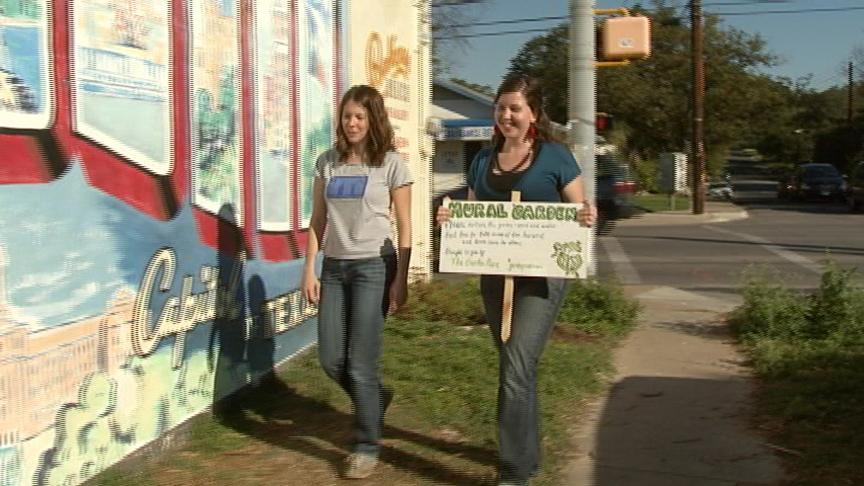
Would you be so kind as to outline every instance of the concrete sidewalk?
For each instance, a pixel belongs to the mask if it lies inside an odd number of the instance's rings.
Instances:
[[[724,315],[738,304],[735,295],[717,299],[668,287],[626,287],[627,293],[643,305],[640,323],[616,354],[617,373],[609,394],[590,404],[573,439],[574,458],[568,466],[563,484],[585,486],[717,486],[778,484],[783,478],[781,466],[770,444],[765,443],[751,425],[751,397],[754,385],[724,321]]]
[[[625,286],[626,295],[641,302],[642,308],[638,326],[615,353],[616,375],[609,393],[589,405],[573,438],[574,457],[566,469],[564,484],[584,486],[714,486],[775,485],[783,479],[783,471],[771,445],[764,442],[750,422],[754,383],[725,322],[725,315],[740,304],[740,296],[710,297],[669,287]],[[708,201],[704,215],[694,215],[687,211],[647,213],[635,218],[616,221],[618,225],[708,224],[747,218],[747,211],[729,202]]]

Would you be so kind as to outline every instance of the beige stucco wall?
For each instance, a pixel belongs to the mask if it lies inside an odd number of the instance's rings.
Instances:
[[[425,280],[431,275],[431,227],[430,223],[432,142],[425,129],[431,97],[431,79],[429,69],[429,34],[428,29],[429,1],[381,0],[374,2],[351,2],[348,14],[348,37],[350,46],[348,50],[349,84],[370,84],[382,92],[396,133],[397,149],[405,156],[415,180],[412,190],[412,228],[413,238],[412,277]]]

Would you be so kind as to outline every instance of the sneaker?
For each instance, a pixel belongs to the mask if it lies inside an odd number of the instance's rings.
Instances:
[[[368,454],[358,453],[353,453],[346,458],[347,467],[345,473],[345,477],[349,479],[363,479],[369,477],[374,470],[378,462],[377,457]]]
[[[518,480],[507,480],[499,479],[497,483],[498,486],[529,486],[529,481],[527,480],[522,481]]]

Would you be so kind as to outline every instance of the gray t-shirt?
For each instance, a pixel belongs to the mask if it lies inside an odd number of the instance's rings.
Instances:
[[[391,201],[390,192],[395,189],[413,183],[409,169],[399,154],[391,151],[387,153],[380,168],[362,164],[346,164],[340,160],[338,152],[333,148],[320,155],[316,163],[315,176],[323,180],[327,215],[327,225],[323,247],[324,256],[341,259],[358,259],[392,254],[396,251],[391,237],[390,214]]]

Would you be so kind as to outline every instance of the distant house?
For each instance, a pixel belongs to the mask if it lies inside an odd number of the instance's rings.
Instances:
[[[490,144],[494,127],[493,115],[494,103],[492,98],[484,94],[453,82],[437,78],[433,83],[430,129],[435,141],[435,155],[433,161],[433,196],[438,197],[457,190],[465,186],[465,175],[468,166],[478,151]]]

